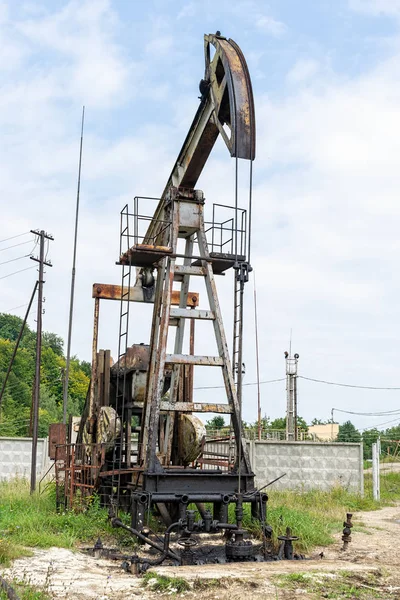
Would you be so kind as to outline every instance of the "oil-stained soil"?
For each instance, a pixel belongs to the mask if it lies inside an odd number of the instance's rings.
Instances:
[[[11,568],[3,571],[7,579],[24,579],[45,590],[55,599],[73,599],[102,600],[138,598],[144,599],[180,597],[225,600],[256,598],[279,600],[330,598],[362,598],[400,599],[400,546],[398,542],[400,531],[400,506],[384,508],[378,511],[358,513],[353,518],[354,525],[351,544],[346,552],[341,551],[342,544],[341,535],[337,536],[336,543],[326,548],[316,549],[311,560],[291,561],[236,563],[180,567],[155,567],[151,571],[156,576],[145,584],[143,579],[123,571],[119,562],[94,558],[82,553],[58,548],[35,551],[34,556],[17,560]],[[160,591],[157,575],[184,579],[190,589],[182,590],[179,584],[172,583]],[[318,556],[322,550],[323,558]]]

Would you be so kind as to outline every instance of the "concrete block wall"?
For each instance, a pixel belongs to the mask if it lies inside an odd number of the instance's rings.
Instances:
[[[30,478],[31,466],[32,438],[0,437],[0,479],[10,479],[16,476]],[[48,457],[48,438],[39,438],[37,449],[37,479],[44,475],[47,469],[51,464]]]
[[[326,490],[338,484],[350,490],[363,493],[364,482],[363,477],[363,451],[362,444],[350,443],[289,442],[283,441],[253,441],[247,441],[251,464],[256,476],[256,484],[259,488],[285,473],[285,477],[273,484],[273,489],[292,489],[307,490],[316,488]],[[32,438],[0,438],[0,479],[7,479],[17,476],[30,478],[31,450]],[[48,438],[38,440],[37,469],[37,478],[43,477],[51,463],[48,457]],[[216,452],[221,451],[228,452],[228,445],[210,444],[207,449]]]
[[[272,441],[251,441],[250,446],[250,457],[253,470],[256,476],[257,487],[261,487],[284,473],[287,475],[273,485],[274,489],[317,489],[327,490],[336,485],[340,485],[347,489],[363,494],[364,489],[363,472],[363,451],[362,444],[356,443],[331,443]]]

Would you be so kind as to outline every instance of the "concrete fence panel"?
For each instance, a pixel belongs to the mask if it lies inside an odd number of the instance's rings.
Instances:
[[[268,441],[252,441],[251,446],[251,458],[252,466],[256,476],[257,487],[261,487],[286,472],[284,477],[274,484],[274,489],[318,489],[327,490],[336,485],[340,485],[352,491],[363,493],[363,451],[362,444],[356,443],[335,443]]]
[[[0,437],[0,479],[10,479],[16,476],[30,478],[31,468],[32,438]],[[48,457],[48,438],[39,438],[37,448],[37,477],[39,478],[43,475],[50,464]]]

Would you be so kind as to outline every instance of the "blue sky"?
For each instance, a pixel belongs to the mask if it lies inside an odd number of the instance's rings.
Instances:
[[[219,31],[238,42],[246,57],[254,86],[257,126],[257,157],[254,167],[254,233],[253,257],[259,302],[261,374],[263,380],[284,376],[284,352],[293,329],[293,350],[300,353],[299,373],[312,378],[378,386],[400,386],[397,352],[399,333],[399,191],[400,0],[242,1],[232,2],[92,0],[11,2],[0,0],[1,91],[0,98],[0,179],[2,216],[0,239],[41,227],[55,236],[49,252],[55,266],[47,271],[45,328],[66,337],[81,109],[85,103],[86,113],[73,352],[86,359],[91,356],[92,282],[118,282],[118,212],[135,194],[160,195],[198,104],[198,83],[204,72],[203,33]],[[329,418],[332,406],[359,411],[392,410],[398,407],[398,392],[348,390],[301,381],[299,387],[299,412],[306,418]],[[222,143],[218,143],[198,184],[211,202],[231,202],[233,187],[233,162]],[[1,280],[0,312],[27,303],[37,272],[33,269]],[[246,382],[255,381],[252,282],[246,298]],[[274,417],[284,414],[285,392],[282,383],[262,386],[262,412]],[[118,305],[102,307],[100,345],[116,351]],[[34,263],[21,257],[27,245],[0,253],[3,259],[18,258],[18,262],[0,266],[2,276]],[[148,340],[147,312],[138,306],[131,342]],[[250,385],[245,392],[243,412],[246,420],[256,419],[256,390]],[[221,299],[229,333],[231,313],[231,281],[221,281]],[[386,419],[353,418],[359,427],[369,427]],[[210,383],[217,383],[216,374],[206,375]],[[205,349],[207,335],[198,339]],[[22,317],[24,307],[12,311]]]

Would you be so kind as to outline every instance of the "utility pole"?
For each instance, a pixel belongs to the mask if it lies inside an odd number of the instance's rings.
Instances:
[[[32,230],[30,231],[39,237],[39,258],[31,256],[31,259],[39,263],[38,294],[37,326],[36,347],[36,358],[34,386],[32,418],[33,425],[32,428],[32,445],[31,468],[31,478],[30,493],[32,494],[36,488],[36,473],[37,451],[38,429],[39,398],[40,392],[40,374],[41,356],[42,334],[43,295],[44,271],[44,265],[51,267],[51,262],[47,261],[44,256],[44,252],[45,240],[53,240],[54,238],[43,231]]]
[[[299,355],[295,353],[293,359],[288,352],[285,352],[286,366],[286,384],[287,400],[286,423],[286,441],[297,441],[297,368]]]

